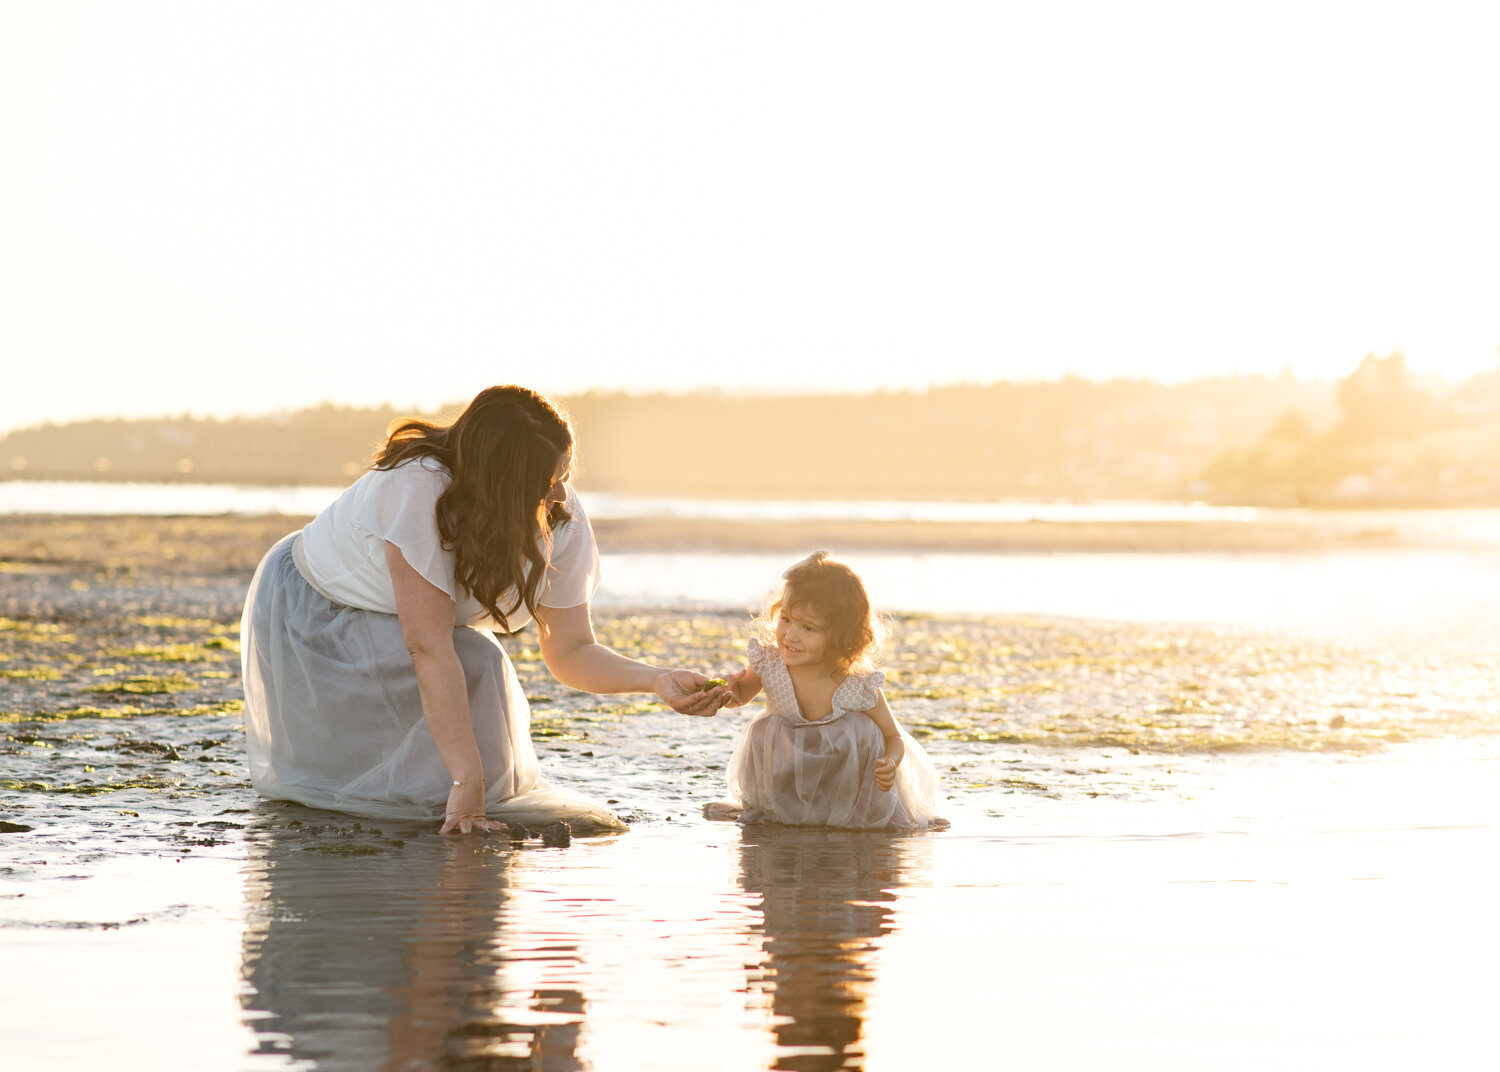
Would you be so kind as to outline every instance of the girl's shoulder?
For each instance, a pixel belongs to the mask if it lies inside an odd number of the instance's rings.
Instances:
[[[838,686],[835,691],[835,709],[866,711],[875,706],[879,700],[880,691],[886,681],[886,674],[878,669],[864,672],[851,672]]]
[[[747,660],[751,668],[759,674],[768,660],[774,657],[779,660],[779,653],[776,649],[759,638],[753,636],[746,642]]]

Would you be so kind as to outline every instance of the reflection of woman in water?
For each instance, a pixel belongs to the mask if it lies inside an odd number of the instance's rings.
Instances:
[[[241,999],[263,1052],[315,1063],[319,1072],[367,1072],[459,1067],[499,1067],[497,1060],[517,1060],[516,1068],[582,1069],[575,1052],[586,1000],[578,990],[518,985],[509,966],[500,926],[516,866],[526,867],[526,851],[428,837],[408,824],[383,824],[384,835],[364,831],[355,839],[339,839],[284,825],[280,819],[251,835],[243,966],[246,992]],[[569,949],[558,948],[554,935],[547,957],[571,962]]]
[[[740,855],[742,888],[761,897],[764,959],[750,986],[769,992],[777,1023],[773,1028],[778,1046],[798,1051],[773,1067],[810,1072],[859,1067],[867,991],[874,978],[870,959],[879,938],[891,933],[891,908],[902,873],[921,844],[919,839],[894,839],[877,832],[831,830],[811,827],[755,826],[743,828]]]

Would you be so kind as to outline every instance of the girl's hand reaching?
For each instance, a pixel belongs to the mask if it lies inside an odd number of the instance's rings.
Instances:
[[[729,707],[737,707],[748,703],[758,695],[762,687],[762,682],[758,674],[749,667],[744,667],[728,676],[725,686],[726,696],[724,706]]]
[[[753,686],[747,677],[754,677],[747,666],[730,675],[726,680],[726,694],[725,707],[738,707],[748,702],[759,690],[759,680],[755,679]]]

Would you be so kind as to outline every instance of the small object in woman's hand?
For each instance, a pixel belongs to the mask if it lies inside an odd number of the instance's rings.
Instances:
[[[718,687],[728,684],[724,678],[711,678],[698,687],[697,692],[706,692]]]

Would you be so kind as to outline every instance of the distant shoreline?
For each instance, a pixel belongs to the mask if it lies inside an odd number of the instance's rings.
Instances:
[[[1201,508],[1217,511],[1297,511],[1331,515],[1500,510],[1500,499],[1458,493],[1325,498],[1295,502],[1267,499],[1246,500],[1171,494],[1143,495],[1126,492],[1093,494],[986,494],[978,489],[926,489],[926,495],[903,494],[889,487],[873,494],[850,486],[834,492],[789,486],[776,488],[775,493],[720,487],[710,492],[696,492],[676,484],[644,483],[606,486],[575,484],[586,504],[592,497],[712,503],[767,502],[806,503],[938,503],[964,505],[1013,504],[1043,508],[1108,504],[1179,508]],[[298,477],[231,476],[193,472],[45,472],[0,469],[0,485],[78,485],[123,489],[191,487],[274,491],[278,489],[341,491],[366,471]]]
[[[1146,497],[1131,494],[1082,496],[1066,494],[1048,496],[964,494],[950,488],[933,494],[933,500],[957,503],[1015,502],[1044,504],[1101,502],[1207,506],[1219,510],[1312,511],[1330,516],[1379,512],[1396,514],[1423,511],[1500,510],[1500,500],[1453,493],[1400,497],[1355,499],[1321,498],[1298,502]],[[73,471],[57,472],[0,469],[0,483],[86,485],[123,488],[142,487],[194,487],[256,489],[341,490],[362,472],[308,476],[282,476],[205,474],[191,471],[138,473]],[[880,495],[850,487],[834,494],[795,487],[780,488],[772,495],[761,489],[741,489],[741,493],[696,493],[675,485],[659,485],[648,482],[637,486],[579,487],[581,496],[599,495],[649,499],[698,499],[708,501],[860,502],[887,499],[897,503],[919,501],[915,496],[898,494]]]
[[[1263,554],[1411,550],[1500,551],[1500,528],[1463,527],[1426,514],[1407,521],[1382,513],[1376,526],[1368,514],[1310,514],[1299,520],[1224,522],[933,522],[873,520],[747,521],[664,519],[599,519],[593,522],[601,553],[805,553],[818,548],[839,552],[1038,554],[1066,553]],[[0,514],[0,567],[87,576],[125,572],[164,577],[193,576],[247,580],[260,558],[278,538],[308,522],[307,516],[271,515],[245,516],[63,515]]]

